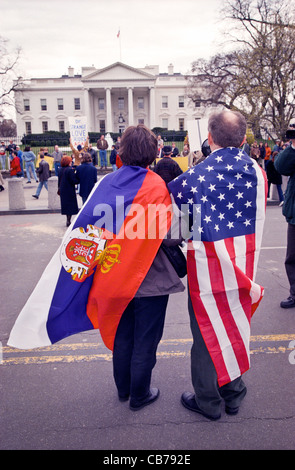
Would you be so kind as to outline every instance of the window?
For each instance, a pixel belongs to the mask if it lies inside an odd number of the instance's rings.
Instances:
[[[123,97],[119,97],[118,100],[118,109],[120,110],[124,110],[124,99]]]
[[[168,108],[168,96],[162,96],[162,108]]]
[[[144,119],[138,119],[138,124],[143,125],[144,125]]]
[[[179,118],[179,130],[182,131],[184,130],[184,118]]]
[[[162,128],[164,129],[168,129],[168,120],[167,118],[163,118],[162,121]]]
[[[42,132],[44,133],[48,132],[48,122],[46,121],[42,121]]]
[[[64,121],[60,121],[58,122],[59,126],[59,132],[65,132],[65,123]]]
[[[99,110],[104,110],[105,108],[105,99],[103,98],[99,98],[98,100],[98,104]]]
[[[47,109],[47,101],[48,100],[44,99],[39,100],[41,101],[41,109],[42,111],[46,111]]]
[[[81,109],[80,106],[80,98],[74,98],[74,108],[75,110],[79,110]]]
[[[178,98],[178,102],[179,108],[184,108],[184,96],[179,96]]]
[[[195,107],[198,108],[201,106],[200,97],[198,96],[196,96],[194,100],[195,102]]]
[[[105,120],[100,120],[99,123],[100,133],[105,134]]]
[[[144,98],[142,97],[138,97],[138,109],[144,109]]]
[[[32,129],[31,122],[25,122],[25,126],[26,134],[30,134],[32,133]]]
[[[25,99],[23,100],[24,106],[24,111],[30,111],[30,101],[29,99]]]
[[[56,100],[58,101],[57,102],[58,110],[64,110],[63,100],[64,99],[60,98]]]

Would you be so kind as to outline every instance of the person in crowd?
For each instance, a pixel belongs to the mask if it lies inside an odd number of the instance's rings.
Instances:
[[[84,153],[81,160],[81,165],[78,166],[76,170],[76,175],[78,180],[79,186],[79,193],[82,199],[83,204],[85,203],[88,197],[97,181],[97,169],[93,164],[91,155],[88,153]]]
[[[58,180],[58,190],[61,200],[61,214],[66,215],[66,227],[70,226],[71,222],[71,216],[78,213],[78,207],[75,186],[79,182],[74,170],[72,166],[72,161],[71,157],[67,156],[63,156],[61,160],[61,168],[59,169]]]
[[[265,152],[264,163],[264,167],[265,171],[266,171],[268,163],[269,162],[272,151],[270,146],[267,144],[269,143],[265,143]]]
[[[6,170],[6,146],[4,141],[1,141],[0,150],[0,160],[2,171]]]
[[[44,186],[48,192],[48,180],[50,176],[50,172],[49,163],[45,160],[43,151],[40,154],[40,161],[39,166],[37,170],[39,179],[39,184],[37,188],[36,193],[31,196],[38,200],[40,194],[43,187]]]
[[[14,140],[10,140],[9,143],[8,147],[7,145],[6,151],[7,151],[9,155],[9,159],[11,160],[13,158],[12,153],[13,150],[16,150],[16,144],[12,141]]]
[[[22,177],[22,172],[20,164],[20,160],[18,156],[17,157],[18,152],[16,150],[12,150],[11,156],[10,167],[10,173],[11,177]]]
[[[251,145],[250,153],[250,157],[254,159],[261,167],[262,165],[262,161],[260,157],[260,152],[259,147],[256,141]]]
[[[23,157],[23,153],[19,146],[17,144],[16,147],[17,155],[20,161],[21,170],[22,172],[22,176],[24,176],[24,172]]]
[[[116,146],[114,145],[112,145],[112,148],[110,156],[110,164],[112,165],[113,171],[116,171],[118,169],[116,165],[117,151]]]
[[[97,151],[92,147],[92,143],[89,142],[88,149],[87,148],[87,153],[91,155],[93,166],[97,166],[98,164],[98,158]]]
[[[165,181],[166,185],[171,181],[178,176],[183,173],[177,162],[172,159],[172,154],[173,150],[171,146],[163,146],[163,159],[159,160],[154,169],[154,172],[158,174]]]
[[[73,165],[75,168],[79,166],[81,163],[81,161],[83,153],[86,153],[89,146],[89,137],[88,135],[84,145],[85,146],[83,146],[79,144],[76,149],[73,144],[71,138],[70,141],[70,146],[72,151],[73,159]]]
[[[277,152],[280,153],[283,149],[282,147],[283,143],[280,139],[277,139],[273,148],[273,152]]]
[[[58,145],[55,145],[54,150],[52,154],[54,167],[56,177],[57,175],[58,177],[58,169],[60,168],[61,160],[63,156],[63,152],[60,150]]]
[[[122,137],[118,136],[115,146],[116,151],[118,152],[119,150],[121,139],[121,138]]]
[[[5,189],[4,185],[5,183],[4,184],[4,179],[1,172],[0,173],[0,192],[4,191]]]
[[[184,144],[183,151],[181,152],[181,156],[183,157],[187,157],[188,159],[188,167],[191,168],[194,164],[195,154],[192,150],[191,152],[188,144]]]
[[[35,168],[36,155],[32,152],[30,147],[26,146],[23,153],[23,158],[25,163],[26,169],[26,175],[28,179],[27,184],[32,182],[31,181],[31,174],[35,181],[38,182],[37,176]]]
[[[285,192],[282,212],[288,225],[287,230],[287,247],[285,261],[285,268],[289,284],[289,296],[280,302],[280,307],[286,309],[295,307],[295,207],[294,203],[295,185],[295,139],[291,139],[291,144],[278,154],[274,162],[275,169],[282,175],[289,177],[287,187]]]
[[[179,150],[176,146],[175,142],[172,142],[172,157],[177,157],[179,154]]]
[[[103,134],[100,138],[97,142],[97,147],[99,151],[100,159],[100,165],[101,165],[100,169],[102,170],[103,168],[107,169],[107,155],[108,143]]]
[[[260,142],[259,145],[260,157],[263,170],[264,168],[265,170],[265,165],[264,161],[266,152],[265,150],[265,146],[263,142]]]
[[[279,206],[282,206],[284,201],[284,197],[283,192],[281,187],[282,183],[282,177],[278,171],[276,169],[274,165],[274,162],[279,152],[277,151],[273,151],[269,160],[266,171],[268,183],[268,192],[267,197],[269,198],[270,194],[270,190],[271,184],[272,184],[276,185],[279,197],[280,202]]]
[[[247,389],[242,376],[249,368],[250,320],[263,295],[263,288],[254,282],[256,264],[260,249],[265,215],[266,193],[264,170],[240,148],[246,139],[247,121],[239,112],[223,111],[210,115],[208,125],[208,142],[211,152],[206,159],[171,182],[168,186],[180,211],[182,203],[191,203],[191,237],[188,244],[187,257],[189,312],[193,342],[191,353],[191,368],[193,392],[183,392],[181,399],[182,406],[194,412],[199,413],[212,421],[221,418],[222,404],[224,399],[226,413],[230,415],[237,414]],[[249,237],[252,241],[254,235],[256,246],[248,249],[247,241]],[[194,215],[192,211],[193,207],[197,209]],[[242,284],[243,292],[239,291]]]

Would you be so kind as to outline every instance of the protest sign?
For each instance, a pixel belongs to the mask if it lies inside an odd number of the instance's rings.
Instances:
[[[80,145],[83,147],[87,138],[88,133],[87,128],[87,120],[86,116],[81,116],[79,117],[70,117],[68,118],[69,122],[70,138],[71,136],[72,145],[76,148]]]

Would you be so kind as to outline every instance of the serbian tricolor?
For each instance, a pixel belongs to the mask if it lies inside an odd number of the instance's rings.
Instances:
[[[105,176],[95,187],[73,223],[66,232],[60,247],[51,260],[17,319],[10,335],[8,345],[22,350],[51,345],[73,334],[93,329],[98,329],[106,346],[112,350],[117,327],[123,312],[138,290],[150,267],[163,239],[170,227],[172,214],[171,200],[165,184],[161,178],[150,170],[134,166],[124,166],[119,170]]]
[[[193,224],[192,237],[188,244],[187,263],[189,291],[195,315],[203,337],[216,369],[219,387],[242,375],[250,366],[250,355],[249,351],[251,318],[263,297],[263,288],[254,282],[260,249],[265,215],[267,188],[265,173],[260,166],[243,151],[235,148],[224,148],[212,152],[203,162],[192,168],[168,185],[179,207],[188,207]]]

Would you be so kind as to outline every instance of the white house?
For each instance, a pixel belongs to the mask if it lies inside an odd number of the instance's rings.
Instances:
[[[170,130],[187,130],[187,120],[202,118],[202,109],[187,97],[187,80],[181,73],[174,73],[172,64],[168,68],[167,73],[159,73],[159,66],[147,66],[141,69],[118,62],[102,69],[97,69],[93,67],[82,67],[82,74],[76,75],[73,68],[69,67],[68,74],[57,78],[35,78],[25,81],[25,85],[19,88],[15,95],[17,111],[17,134],[43,133],[52,130],[65,132],[69,130],[68,116],[87,116],[88,128],[89,132],[123,132],[126,127],[142,123],[150,128],[159,127],[166,128]]]

